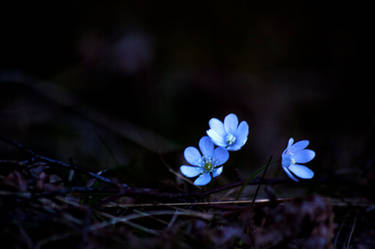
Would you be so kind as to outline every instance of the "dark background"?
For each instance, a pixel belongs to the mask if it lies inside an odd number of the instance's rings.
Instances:
[[[271,154],[277,160],[290,138],[311,140],[310,148],[317,152],[317,157],[307,165],[316,172],[316,180],[335,174],[346,174],[350,177],[361,177],[372,168],[374,161],[374,114],[372,97],[363,58],[367,51],[365,35],[369,32],[366,6],[346,4],[305,4],[257,6],[249,1],[193,3],[189,1],[167,3],[140,1],[91,1],[77,3],[15,4],[2,8],[0,42],[0,134],[14,139],[42,154],[62,160],[73,159],[82,166],[93,170],[112,169],[122,181],[140,186],[155,186],[161,182],[173,184],[178,179],[167,170],[166,164],[176,171],[183,161],[182,151],[187,146],[196,145],[208,128],[209,118],[216,117],[222,119],[229,113],[236,113],[240,120],[246,120],[250,126],[249,140],[242,150],[232,153],[221,177],[217,178],[212,184],[234,181],[236,167],[245,176],[263,164]],[[20,156],[13,148],[0,144],[0,156],[6,160]],[[269,177],[286,177],[279,166],[270,169]]]

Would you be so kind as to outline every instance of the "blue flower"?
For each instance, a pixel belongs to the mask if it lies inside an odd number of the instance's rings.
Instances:
[[[282,167],[289,177],[293,180],[298,182],[299,181],[296,177],[304,179],[310,179],[314,177],[314,172],[305,166],[297,163],[306,163],[312,160],[315,156],[315,152],[311,150],[305,148],[308,146],[309,142],[308,140],[303,140],[298,142],[294,144],[294,139],[290,137],[287,148],[283,151],[282,156]]]
[[[209,122],[210,129],[207,130],[207,134],[217,146],[222,147],[230,151],[237,151],[246,143],[249,131],[249,127],[246,121],[242,121],[238,126],[238,117],[234,114],[229,114],[224,118],[224,123],[219,120],[213,117]]]
[[[181,173],[187,177],[194,177],[199,176],[194,182],[195,186],[200,186],[208,184],[211,180],[212,177],[218,176],[222,173],[223,169],[223,164],[227,161],[229,157],[229,153],[224,149],[220,147],[214,148],[214,145],[209,137],[205,136],[200,139],[199,143],[199,147],[203,155],[201,155],[197,148],[191,146],[186,148],[184,152],[184,156],[187,162],[192,165],[182,165],[180,168]]]

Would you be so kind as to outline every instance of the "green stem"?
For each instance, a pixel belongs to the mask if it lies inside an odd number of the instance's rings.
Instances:
[[[267,163],[258,169],[252,174],[247,179],[241,187],[235,198],[235,200],[238,200],[240,197],[245,187],[256,177],[271,164],[272,158],[272,156],[271,156]]]
[[[261,183],[265,176],[268,168],[271,163],[272,159],[272,156],[270,156],[270,157],[263,172],[263,174],[258,185],[255,193],[253,198],[252,205],[253,206],[254,204],[258,193],[261,185]]]

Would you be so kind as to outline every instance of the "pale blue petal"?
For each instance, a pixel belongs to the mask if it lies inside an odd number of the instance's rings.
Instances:
[[[200,152],[195,147],[189,146],[191,147],[187,147],[184,152],[184,156],[186,160],[186,161],[193,165],[197,166],[201,166],[202,158]]]
[[[298,142],[297,142],[290,147],[289,150],[293,152],[300,150],[302,150],[306,148],[309,144],[309,141],[307,140],[302,140]]]
[[[199,147],[204,157],[208,158],[212,158],[214,153],[214,145],[210,138],[208,136],[204,136],[200,139],[199,143]]]
[[[291,179],[297,182],[300,181],[295,177],[294,177],[288,169],[287,167],[282,167],[283,169]]]
[[[201,175],[194,181],[194,185],[198,186],[202,186],[207,184],[211,181],[211,177],[209,173],[205,173]]]
[[[221,147],[225,147],[226,145],[224,141],[224,137],[221,136],[217,134],[214,130],[210,129],[211,130],[207,130],[207,134],[216,145]]]
[[[288,140],[288,144],[284,151],[282,153],[282,155],[288,154],[286,153],[288,152],[290,147],[291,147],[294,142],[294,140],[295,139],[291,138]]]
[[[287,153],[283,153],[282,155],[282,159],[281,161],[282,167],[285,167],[286,168],[290,166],[291,164],[291,155]]]
[[[289,165],[289,170],[294,174],[299,177],[305,179],[309,179],[313,178],[314,174],[314,172],[310,169],[302,165],[295,164],[290,166]]]
[[[201,172],[202,174],[202,168],[198,167],[184,165],[180,167],[180,170],[183,175],[187,177],[194,177],[200,174]]]
[[[315,156],[315,152],[311,150],[307,149],[306,150],[298,151],[297,152],[293,154],[293,159],[298,163],[306,163],[312,160]]]
[[[218,167],[220,168],[215,168],[212,173],[212,176],[215,177],[219,176],[222,172],[223,171],[223,167]]]
[[[291,145],[294,143],[294,139],[292,138],[290,138],[288,142],[288,146],[287,147],[293,146]]]
[[[232,145],[225,148],[229,151],[236,151],[240,150],[243,145],[237,141],[236,140],[235,144]]]
[[[246,143],[249,132],[249,127],[247,122],[246,121],[242,121],[239,125],[236,132],[236,137],[238,141],[241,145],[241,146],[245,144]]]
[[[224,137],[226,134],[224,127],[224,123],[219,120],[215,118],[213,118],[209,121],[209,125],[211,129],[215,131],[218,135]]]
[[[287,147],[282,153],[282,157],[283,156],[287,155],[288,149]]]
[[[238,119],[236,115],[232,113],[226,116],[224,120],[224,127],[226,132],[228,133],[235,134],[237,129],[238,123]]]
[[[221,147],[219,147],[215,149],[213,158],[214,166],[218,166],[224,164],[229,158],[229,152],[225,149]]]

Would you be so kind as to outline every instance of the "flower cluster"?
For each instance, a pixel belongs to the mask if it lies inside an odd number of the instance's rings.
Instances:
[[[200,153],[198,149],[192,146],[187,147],[184,152],[184,156],[186,160],[190,165],[182,165],[180,168],[181,173],[187,177],[194,177],[198,176],[194,182],[195,186],[200,186],[208,184],[211,180],[213,178],[220,175],[223,170],[223,164],[229,159],[229,155],[228,151],[237,151],[246,143],[249,131],[249,127],[246,121],[242,121],[238,126],[238,117],[234,114],[229,114],[224,118],[224,123],[213,117],[209,122],[210,129],[206,131],[208,136],[204,136],[200,139],[199,144]]]
[[[249,131],[249,127],[247,121],[238,122],[238,117],[234,114],[228,114],[225,118],[223,122],[215,118],[209,120],[209,128],[206,132],[208,136],[203,136],[199,142],[199,147],[200,151],[196,148],[192,146],[187,147],[184,152],[184,156],[186,160],[190,165],[182,165],[180,168],[181,173],[187,177],[197,177],[193,183],[197,186],[202,186],[208,184],[212,178],[219,176],[223,171],[223,166],[229,158],[229,151],[238,151],[244,146],[247,141]],[[290,178],[295,181],[299,181],[298,178],[309,179],[313,178],[314,174],[312,170],[301,164],[311,161],[315,156],[315,152],[306,148],[309,144],[309,140],[304,140],[294,143],[294,139],[290,138],[286,149],[283,151],[281,163],[283,169]]]

